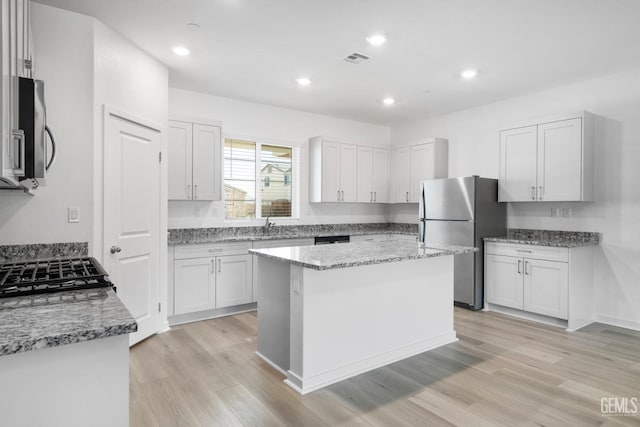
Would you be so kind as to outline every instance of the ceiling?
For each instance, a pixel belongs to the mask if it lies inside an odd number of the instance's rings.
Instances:
[[[36,0],[42,3],[94,16],[107,24],[170,67],[170,86],[256,102],[375,123],[388,124],[459,110],[519,95],[633,68],[640,68],[640,24],[640,0],[630,0],[108,0]],[[356,65],[345,62],[342,58],[355,51],[371,54],[372,60]],[[373,48],[364,39],[373,32],[383,32],[389,39],[384,46]],[[477,68],[479,76],[469,81],[460,78],[459,73],[466,68]],[[191,50],[191,56],[177,57],[170,49],[182,44]],[[309,87],[299,87],[295,78],[305,75],[313,81]],[[388,96],[395,98],[397,103],[389,108],[380,101]],[[200,24],[200,31],[189,31],[187,23]]]

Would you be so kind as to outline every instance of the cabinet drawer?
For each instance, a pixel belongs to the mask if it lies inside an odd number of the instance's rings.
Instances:
[[[381,241],[385,241],[389,240],[389,235],[385,234],[373,234],[369,235],[354,235],[350,236],[350,242],[366,242]]]
[[[253,249],[270,248],[285,247],[308,246],[313,246],[315,241],[311,238],[303,238],[301,239],[285,239],[271,240],[253,241]]]
[[[252,242],[242,242],[240,243],[206,244],[202,245],[194,245],[176,246],[175,251],[175,259],[199,258],[229,255],[242,255],[247,254]]]
[[[491,242],[486,244],[486,248],[485,249],[487,254],[509,256],[553,261],[568,262],[568,249],[564,248],[532,245],[523,245],[503,243],[497,243]]]

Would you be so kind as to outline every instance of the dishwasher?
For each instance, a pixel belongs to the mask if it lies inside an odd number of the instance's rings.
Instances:
[[[338,243],[349,243],[350,241],[350,236],[348,235],[342,235],[338,236],[329,236],[315,237],[315,245],[335,244]]]

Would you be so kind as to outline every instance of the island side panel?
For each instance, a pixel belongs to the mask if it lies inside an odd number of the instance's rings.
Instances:
[[[9,355],[0,357],[0,426],[93,426],[98,427],[125,426],[129,425],[129,335],[116,336]]]
[[[290,320],[290,267],[289,263],[258,256],[257,261],[258,277],[257,351],[257,355],[285,374],[289,367],[289,350],[290,340],[289,336]]]
[[[446,344],[456,340],[453,318],[453,255],[430,258],[322,271],[303,269],[300,283],[296,284],[292,272],[291,323],[291,364],[287,382],[303,394],[364,372]]]

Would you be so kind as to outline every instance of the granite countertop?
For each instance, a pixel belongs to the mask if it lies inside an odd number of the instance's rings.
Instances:
[[[599,233],[549,230],[513,229],[509,229],[506,236],[496,237],[488,237],[484,239],[487,242],[495,242],[521,244],[532,245],[571,248],[590,246],[594,246],[599,244]]]
[[[4,298],[0,298],[0,356],[24,352],[131,333],[137,331],[137,323],[112,289],[100,288],[93,289]]]
[[[267,231],[261,226],[251,227],[223,227],[207,228],[173,229],[169,230],[168,244],[173,245],[216,243],[263,240],[310,238],[322,236],[386,234],[398,234],[417,235],[418,231],[417,224],[365,223],[367,224],[327,224],[305,225],[271,226]]]
[[[316,270],[326,270],[392,262],[467,253],[477,251],[477,249],[472,247],[453,246],[427,243],[423,246],[419,243],[407,241],[382,241],[378,242],[360,242],[328,245],[259,249],[249,250],[254,254]]]

